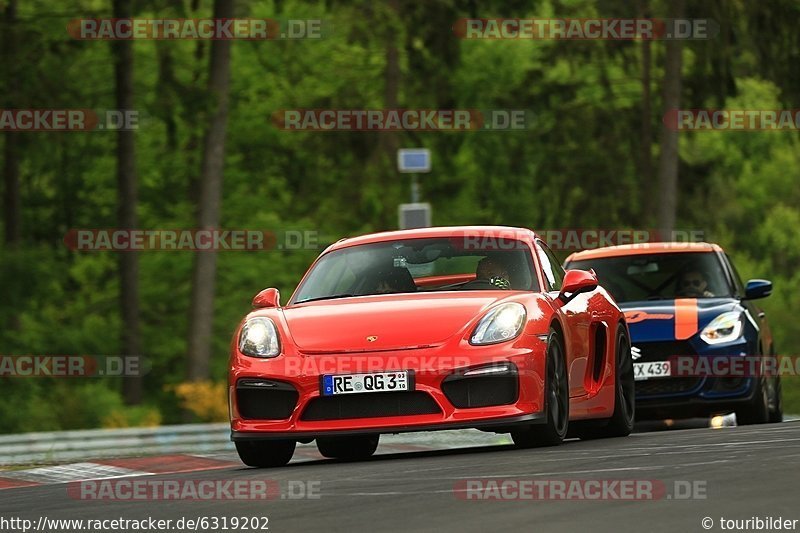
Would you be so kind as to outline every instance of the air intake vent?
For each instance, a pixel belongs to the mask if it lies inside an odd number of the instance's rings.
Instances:
[[[238,380],[236,390],[238,411],[243,418],[259,420],[277,420],[286,419],[290,417],[297,403],[299,396],[298,391],[290,384],[283,382],[264,379],[247,378]]]
[[[301,416],[301,420],[310,421],[335,420],[345,419],[400,416],[442,413],[441,409],[429,394],[421,391],[409,391],[407,392],[389,392],[354,394],[320,397],[311,400]]]

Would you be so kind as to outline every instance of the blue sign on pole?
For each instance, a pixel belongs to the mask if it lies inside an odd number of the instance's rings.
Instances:
[[[404,173],[425,173],[430,172],[431,168],[430,149],[399,149],[397,155],[397,163],[399,172]]]

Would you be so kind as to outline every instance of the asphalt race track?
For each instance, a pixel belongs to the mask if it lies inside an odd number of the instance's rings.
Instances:
[[[508,442],[504,437],[474,432],[460,432],[461,437],[437,437],[424,446],[403,441],[401,436],[387,438],[371,461],[344,463],[319,459],[313,445],[299,446],[293,462],[285,468],[258,470],[232,464],[216,470],[146,477],[150,481],[160,479],[199,480],[277,480],[283,488],[291,482],[317,482],[318,498],[235,501],[84,501],[68,496],[65,483],[0,490],[0,516],[38,519],[42,514],[50,518],[168,518],[226,516],[269,517],[269,531],[590,531],[594,532],[643,531],[685,532],[721,530],[718,520],[768,517],[800,520],[800,422],[717,429],[702,428],[639,432],[627,438],[591,441],[569,441],[556,448],[519,450],[508,444],[475,445],[480,442]],[[466,499],[465,480],[486,484],[508,478],[532,480],[650,480],[666,488],[667,493],[656,499],[642,499],[474,501]],[[677,487],[699,487],[690,494],[675,492]],[[700,521],[709,516],[714,524],[705,530]],[[235,462],[235,455],[227,454],[218,458]]]

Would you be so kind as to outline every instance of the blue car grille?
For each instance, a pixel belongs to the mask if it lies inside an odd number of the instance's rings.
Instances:
[[[635,382],[635,391],[637,397],[683,394],[691,393],[700,388],[705,378],[701,377],[668,377]],[[634,341],[632,345],[640,350],[640,357],[635,360],[636,363],[645,362],[664,361],[674,356],[694,356],[698,354],[687,341],[674,341],[638,343]]]
[[[663,361],[668,359],[673,356],[694,356],[698,354],[687,341],[646,342],[639,342],[633,341],[633,346],[641,350],[641,356],[635,362],[640,362]]]
[[[695,390],[701,383],[703,378],[688,378],[676,377],[674,378],[663,378],[637,382],[635,388],[637,396],[648,396],[686,393]]]

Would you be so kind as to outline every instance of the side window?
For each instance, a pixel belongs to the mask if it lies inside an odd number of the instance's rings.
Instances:
[[[561,287],[564,275],[564,271],[552,252],[540,241],[536,241],[536,249],[545,277],[547,287],[544,287],[549,291],[558,291]]]

